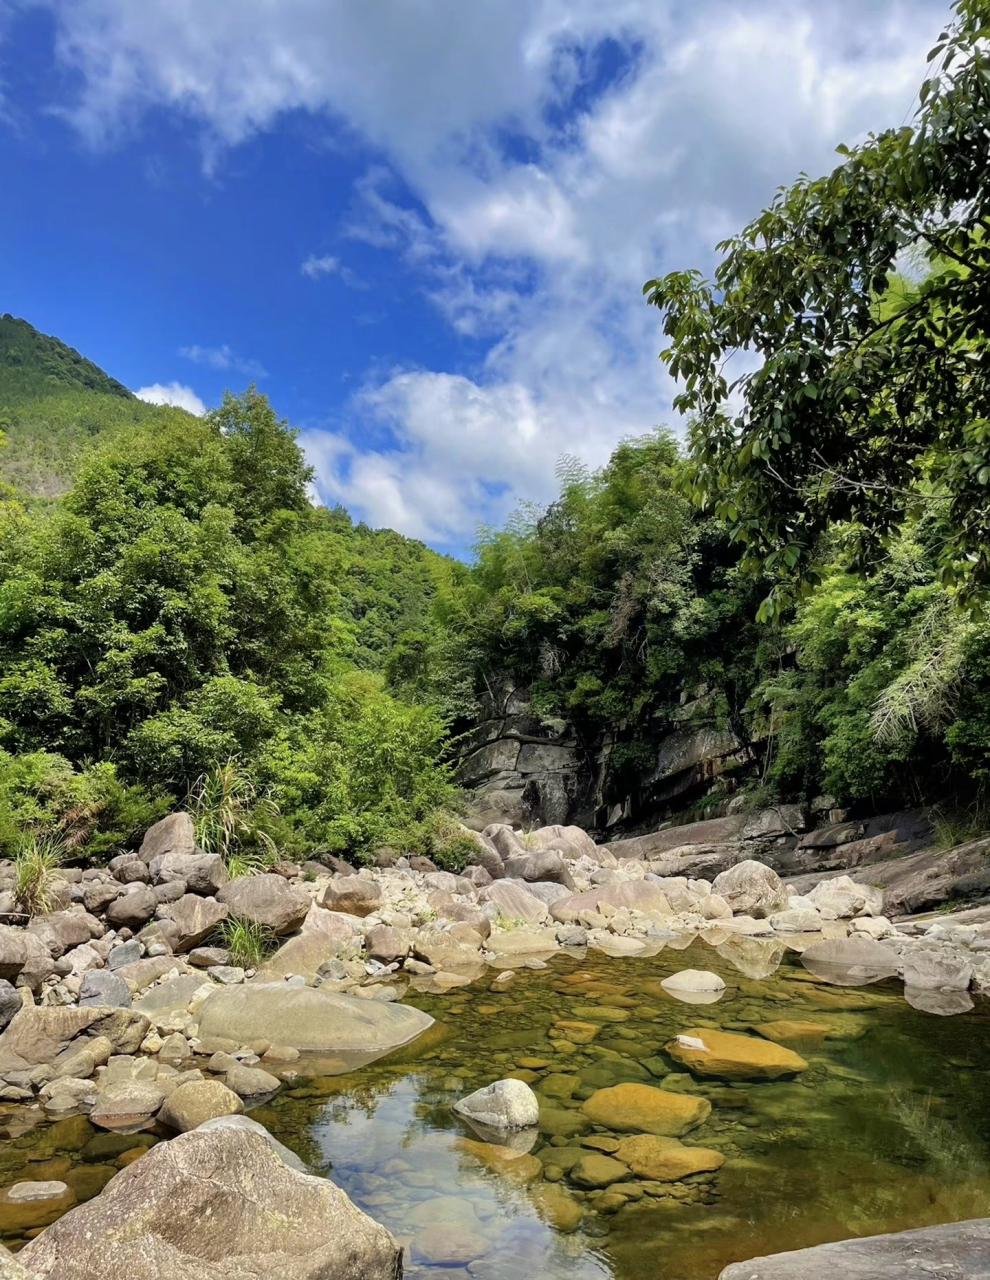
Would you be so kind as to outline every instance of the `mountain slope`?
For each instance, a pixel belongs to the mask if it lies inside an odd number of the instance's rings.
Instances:
[[[177,410],[162,410],[138,400],[128,389],[78,352],[53,337],[43,334],[25,321],[6,314],[0,316],[0,430],[6,435],[7,445],[0,455],[0,475],[27,499],[52,499],[67,491],[81,455],[97,436],[105,437],[120,430]]]

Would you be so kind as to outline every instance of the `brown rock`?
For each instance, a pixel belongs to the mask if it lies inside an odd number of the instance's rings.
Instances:
[[[16,926],[0,925],[0,978],[35,991],[39,989],[42,983],[54,971],[54,961],[47,946],[34,934]]]
[[[161,918],[169,920],[175,925],[177,931],[173,950],[180,953],[192,949],[210,935],[220,922],[228,916],[229,908],[212,897],[202,897],[189,892],[161,910]]]
[[[679,1180],[697,1173],[717,1170],[724,1164],[725,1158],[720,1152],[700,1147],[687,1147],[675,1138],[644,1134],[621,1140],[616,1155],[637,1177],[651,1181],[670,1182]]]
[[[576,1185],[586,1188],[603,1188],[620,1181],[629,1179],[633,1176],[627,1165],[607,1155],[596,1152],[589,1152],[578,1159],[571,1169],[570,1178]]]
[[[534,1156],[503,1146],[465,1138],[455,1140],[456,1149],[470,1155],[496,1174],[515,1185],[525,1185],[534,1181],[542,1175],[542,1162]]]
[[[808,1063],[794,1052],[770,1041],[737,1033],[718,1031],[707,1027],[689,1029],[664,1045],[665,1051],[677,1061],[699,1075],[733,1079],[775,1079],[807,1070]]]
[[[139,929],[153,916],[158,905],[155,895],[151,889],[142,885],[137,888],[123,893],[112,901],[106,909],[106,920],[115,928],[127,927],[133,930]]]
[[[191,854],[195,853],[195,829],[191,816],[185,812],[178,812],[167,816],[155,824],[146,832],[138,854],[146,863],[150,863],[154,858],[172,853]]]
[[[322,905],[328,909],[360,917],[366,916],[377,910],[381,902],[381,890],[376,882],[357,875],[333,878],[327,887],[321,900]]]
[[[93,1006],[76,1007],[56,1006],[24,1007],[12,1020],[0,1037],[0,1072],[14,1071],[54,1062],[57,1056],[79,1037],[106,1037],[111,1043],[115,1053],[135,1053],[150,1027],[149,1019],[141,1013],[128,1009]],[[84,1041],[75,1047],[86,1047]]]
[[[707,1099],[694,1095],[673,1093],[638,1083],[625,1083],[598,1090],[582,1104],[581,1111],[591,1121],[616,1132],[636,1132],[667,1136],[681,1136],[707,1119],[711,1111],[711,1105]]]
[[[159,859],[153,859],[152,868],[156,881],[160,883],[177,880],[184,881],[190,893],[213,896],[228,882],[229,877],[222,858],[218,854],[170,852]]]
[[[228,906],[233,917],[247,919],[270,929],[278,936],[293,932],[301,926],[311,905],[311,899],[304,890],[291,886],[283,877],[272,874],[259,874],[239,877],[226,884],[218,893],[218,900]]]

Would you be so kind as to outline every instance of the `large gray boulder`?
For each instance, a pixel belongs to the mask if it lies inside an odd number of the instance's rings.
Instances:
[[[129,1009],[98,1007],[39,1006],[21,1008],[0,1037],[0,1072],[20,1070],[43,1064],[49,1064],[73,1042],[81,1040],[75,1047],[85,1047],[85,1039],[106,1036],[116,1054],[131,1054],[136,1052],[150,1027],[150,1020],[141,1013]]]
[[[317,988],[293,986],[282,983],[253,983],[220,989],[208,997],[199,1010],[199,1038],[224,1038],[239,1044],[262,1038],[279,1045],[315,1053],[350,1053],[380,1056],[413,1040],[434,1024],[431,1017],[420,1010],[404,1004],[362,999]]]
[[[292,1151],[272,1135],[258,1122],[245,1115],[228,1115],[209,1119],[198,1126],[197,1132],[231,1128],[253,1132],[263,1137],[270,1147],[288,1167],[302,1174],[308,1174],[309,1170],[304,1162]]]
[[[149,865],[153,859],[170,853],[194,854],[196,846],[194,825],[190,815],[185,812],[178,812],[167,816],[149,828],[144,837],[138,855]]]
[[[187,893],[172,903],[160,909],[159,918],[171,921],[175,926],[176,930],[173,948],[176,952],[184,952],[193,948],[210,935],[213,931],[229,914],[229,907],[212,897],[202,897],[194,893]]]
[[[222,858],[216,854],[171,852],[151,861],[151,872],[156,883],[161,884],[173,881],[184,881],[190,893],[206,896],[215,894],[228,882],[229,877]]]
[[[136,881],[106,907],[106,919],[115,929],[125,927],[135,931],[141,928],[155,913],[159,902],[151,889]]]
[[[108,969],[92,970],[85,975],[79,989],[79,1006],[95,1006],[121,1008],[130,1008],[132,1004],[131,993],[125,981],[116,973]]]
[[[973,979],[973,967],[965,955],[954,954],[950,951],[937,951],[924,948],[919,948],[903,954],[903,977],[906,988],[931,991],[966,991]]]
[[[62,1217],[21,1251],[20,1262],[45,1280],[68,1277],[79,1280],[373,1280],[397,1280],[401,1273],[401,1249],[388,1231],[358,1209],[332,1181],[299,1173],[287,1165],[261,1134],[234,1126],[193,1130],[156,1146],[115,1177],[99,1196]]]
[[[757,919],[762,919],[787,909],[789,900],[784,885],[775,871],[761,862],[747,859],[720,873],[713,882],[712,892],[721,895],[732,909],[733,913],[750,915]]]
[[[477,1090],[454,1104],[452,1109],[458,1114],[481,1125],[498,1130],[517,1130],[537,1125],[539,1121],[539,1102],[536,1095],[528,1085],[521,1081],[513,1079],[502,1079]]]
[[[720,1272],[719,1280],[835,1280],[976,1280],[988,1280],[990,1276],[990,1217],[946,1225],[848,1240],[765,1256],[731,1264]]]
[[[532,848],[542,851],[547,850],[555,852],[568,859],[576,859],[582,856],[597,857],[597,845],[584,829],[576,826],[549,825],[535,830],[529,834],[528,841]]]
[[[269,873],[239,877],[227,883],[218,893],[218,900],[228,906],[232,916],[248,920],[267,928],[279,936],[293,932],[301,926],[313,901],[303,890],[294,888],[281,876]]]

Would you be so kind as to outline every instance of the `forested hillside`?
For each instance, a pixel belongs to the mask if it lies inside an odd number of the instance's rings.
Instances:
[[[462,567],[397,534],[355,526],[343,510],[314,507],[308,497],[309,470],[290,430],[253,389],[201,420],[179,410],[144,407],[92,364],[20,322],[7,320],[3,393],[8,432],[0,553],[0,845],[8,852],[36,828],[50,826],[98,851],[115,847],[195,788],[222,786],[233,800],[246,849],[363,848],[396,836],[430,848],[451,788],[441,760],[443,724],[434,710],[390,695],[384,671],[404,636],[419,644],[429,632],[432,597],[463,574]],[[61,485],[63,475],[72,487],[56,505],[23,500]],[[45,471],[48,456],[56,456],[62,473]]]

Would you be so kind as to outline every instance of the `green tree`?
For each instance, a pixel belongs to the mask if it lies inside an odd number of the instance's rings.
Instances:
[[[953,23],[937,40],[913,125],[872,136],[857,148],[839,148],[845,159],[827,178],[801,178],[739,234],[718,246],[723,258],[710,284],[694,271],[677,271],[644,286],[649,301],[660,308],[669,345],[661,355],[683,387],[674,403],[692,417],[690,478],[699,503],[727,523],[746,551],[744,567],[770,576],[775,586],[761,608],[764,619],[780,614],[795,586],[812,586],[823,539],[841,525],[850,565],[864,571],[877,562],[904,519],[929,510],[940,517],[937,571],[964,601],[990,584],[990,366],[986,325],[990,273],[990,179],[986,162],[990,112],[990,6],[986,0],[957,0]],[[913,282],[896,277],[899,266],[915,265],[923,277]]]

